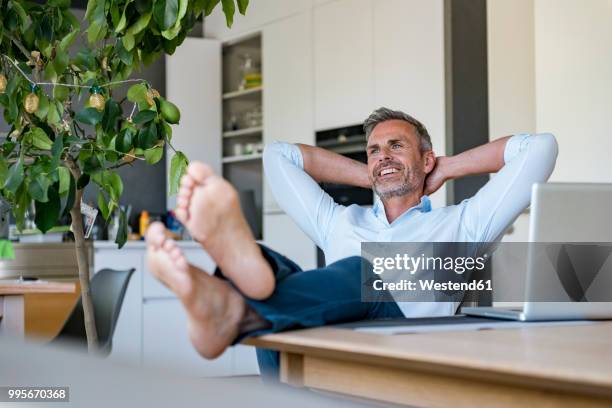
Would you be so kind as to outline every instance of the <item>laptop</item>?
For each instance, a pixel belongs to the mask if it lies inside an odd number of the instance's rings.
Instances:
[[[595,243],[612,243],[612,184],[567,183],[534,184],[532,189],[531,212],[529,231],[529,242],[561,243],[565,242],[570,243],[588,242]],[[460,311],[466,315],[522,321],[612,319],[612,302],[572,301],[571,293],[564,293],[554,299],[568,298],[565,302],[545,302],[525,301],[523,308],[465,307]],[[537,299],[543,288],[558,287],[567,292],[558,282],[551,282],[551,278],[559,280],[550,274],[540,273],[530,245],[528,259],[526,281],[526,299]],[[610,292],[606,298],[612,299],[612,282],[599,286]],[[612,264],[612,255],[607,260],[606,265]],[[609,271],[604,279],[612,280]]]

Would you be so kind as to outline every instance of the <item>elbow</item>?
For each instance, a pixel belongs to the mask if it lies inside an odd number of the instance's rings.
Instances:
[[[532,142],[534,143],[533,148],[534,153],[538,158],[538,160],[545,165],[542,167],[546,169],[546,176],[544,181],[548,179],[554,170],[559,149],[556,137],[551,133],[540,133],[535,135],[535,137]]]
[[[274,141],[266,144],[263,151],[263,155],[264,161],[268,159],[268,160],[278,156],[282,155],[284,142]]]
[[[555,161],[558,155],[558,143],[555,136],[551,133],[538,133],[536,139],[537,143],[540,150],[545,154],[552,157]]]
[[[302,159],[299,147],[291,143],[279,141],[276,141],[269,143],[264,147],[263,158],[264,168],[271,165],[274,163],[279,163],[285,160],[302,167]]]

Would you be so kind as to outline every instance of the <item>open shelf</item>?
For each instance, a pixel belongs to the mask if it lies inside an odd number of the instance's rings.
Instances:
[[[230,156],[222,158],[222,163],[224,164],[229,163],[233,163],[249,161],[261,159],[264,156],[260,153],[255,154],[242,155],[234,156]]]
[[[263,127],[259,126],[260,127],[254,127],[230,131],[223,132],[223,137],[226,138],[255,135],[261,134],[263,131]]]
[[[253,94],[260,93],[263,89],[262,85],[258,87],[248,89],[229,92],[223,94],[223,98],[224,100],[237,98],[243,96],[251,95]]]

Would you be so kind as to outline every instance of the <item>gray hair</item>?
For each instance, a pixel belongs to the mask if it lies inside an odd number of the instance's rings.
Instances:
[[[368,140],[371,133],[377,124],[390,120],[401,120],[409,123],[414,126],[420,139],[420,148],[422,152],[425,151],[432,150],[432,144],[430,136],[425,126],[419,121],[413,117],[401,111],[396,111],[385,107],[381,107],[372,112],[364,123],[363,127],[365,132],[366,140]]]

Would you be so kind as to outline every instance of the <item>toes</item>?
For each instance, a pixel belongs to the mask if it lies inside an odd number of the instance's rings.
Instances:
[[[193,190],[194,189],[181,187],[178,192],[177,197],[180,197],[188,199],[192,196],[193,192]]]
[[[189,206],[189,199],[184,197],[178,197],[177,200],[177,207],[185,210],[188,210]]]
[[[180,248],[177,247],[172,250],[172,251],[171,250],[169,254],[173,261],[177,261],[184,256]]]
[[[164,244],[166,237],[166,229],[162,222],[156,221],[151,224],[147,229],[145,234],[146,242],[151,245],[158,248]]]
[[[170,254],[174,249],[178,249],[176,243],[173,239],[167,239],[163,244],[162,249],[168,253]]]
[[[195,183],[192,177],[187,173],[186,174],[182,176],[180,182],[180,186],[186,188],[190,189],[194,187]]]
[[[187,174],[189,174],[196,183],[200,184],[204,183],[206,179],[214,174],[212,168],[208,165],[204,163],[195,161],[189,164],[187,168]]]

